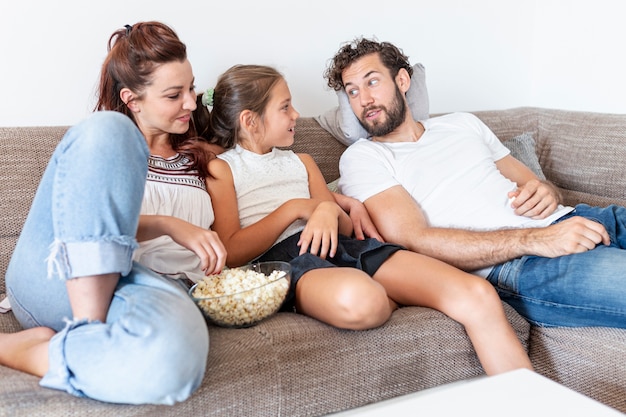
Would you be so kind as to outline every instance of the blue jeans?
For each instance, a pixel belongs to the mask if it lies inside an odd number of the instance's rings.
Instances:
[[[180,284],[154,273],[132,261],[132,253],[137,244],[135,239],[145,184],[149,151],[144,137],[129,118],[118,112],[97,112],[70,129],[56,148],[45,171],[8,267],[6,276],[7,292],[15,315],[24,328],[46,326],[58,331],[49,344],[49,369],[40,385],[107,402],[171,404],[186,399],[200,384],[204,375],[208,351],[208,330],[203,317]],[[105,323],[74,320],[65,285],[70,278],[120,272],[121,277],[115,291]]]
[[[610,246],[600,245],[591,251],[554,258],[546,258],[534,256],[525,256],[497,266],[492,270],[487,279],[496,287],[502,299],[513,307],[532,323],[543,326],[600,326],[626,328],[626,208],[618,206],[611,206],[603,208],[581,204],[571,213],[560,220],[573,216],[582,216],[603,224],[611,238]]]

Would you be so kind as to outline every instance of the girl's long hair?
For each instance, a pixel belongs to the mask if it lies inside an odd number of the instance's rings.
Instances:
[[[239,115],[245,110],[253,111],[263,118],[273,87],[284,78],[282,74],[272,67],[259,65],[235,65],[220,76],[214,89],[213,100],[213,109],[205,120],[209,124],[202,127],[213,142],[227,149],[232,148],[237,143],[240,129]]]

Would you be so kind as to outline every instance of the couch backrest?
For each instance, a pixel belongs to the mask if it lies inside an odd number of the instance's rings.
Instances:
[[[316,162],[325,178],[326,182],[331,182],[339,177],[339,159],[346,147],[325,130],[312,118],[305,117],[298,120],[296,126],[296,132],[294,144],[291,148],[296,152],[306,153],[312,156]]]
[[[611,204],[626,206],[626,122],[626,114],[614,114],[535,108],[518,108],[506,110],[473,112],[489,126],[502,141],[524,132],[531,132],[536,142],[537,155],[546,178],[556,185],[561,190],[565,204],[573,205],[582,202],[593,205],[605,206]]]
[[[0,294],[5,292],[4,274],[44,170],[55,147],[67,130],[68,126],[56,126],[52,127],[0,127],[0,154],[3,160],[0,171]],[[306,152],[314,157],[328,182],[338,178],[338,160],[345,147],[324,130],[311,118],[300,118],[296,128],[296,143],[292,148],[297,152]]]
[[[60,140],[68,127],[26,127],[8,128],[2,127],[0,131],[0,154],[2,161],[0,168],[0,292],[4,292],[4,275],[18,236],[20,232],[41,177],[55,146]]]

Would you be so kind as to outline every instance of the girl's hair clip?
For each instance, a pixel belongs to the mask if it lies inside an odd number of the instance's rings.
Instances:
[[[214,103],[214,88],[208,88],[203,94],[201,100],[202,105],[206,107],[212,107]]]
[[[126,31],[126,36],[129,36],[132,29],[132,26],[127,24],[125,25]]]

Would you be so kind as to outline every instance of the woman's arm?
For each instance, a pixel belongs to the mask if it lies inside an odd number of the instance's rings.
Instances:
[[[166,235],[171,237],[173,241],[186,248],[192,251],[200,258],[202,270],[207,274],[219,273],[224,267],[226,260],[226,250],[218,235],[213,230],[201,228],[181,219],[172,216],[154,215],[141,215],[139,221],[139,225],[136,238],[140,242]]]

